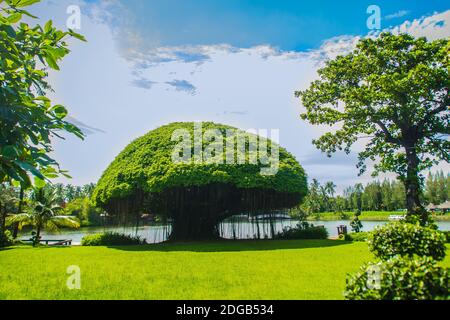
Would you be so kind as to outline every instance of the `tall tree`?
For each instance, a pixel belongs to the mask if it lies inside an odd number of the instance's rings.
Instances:
[[[314,125],[338,125],[340,129],[325,134],[313,142],[317,147],[329,155],[343,149],[348,153],[355,142],[361,139],[368,139],[364,150],[359,153],[359,162],[360,174],[366,170],[365,160],[377,161],[374,167],[374,175],[380,172],[396,172],[404,184],[409,218],[418,217],[422,224],[426,224],[429,216],[420,201],[421,185],[421,171],[432,166],[442,160],[450,161],[450,142],[447,137],[450,133],[449,88],[449,58],[450,40],[428,41],[424,38],[415,38],[409,35],[393,35],[389,33],[382,33],[378,38],[361,40],[353,52],[330,61],[318,72],[320,79],[314,81],[308,89],[295,93],[301,99],[307,111],[300,116]]]

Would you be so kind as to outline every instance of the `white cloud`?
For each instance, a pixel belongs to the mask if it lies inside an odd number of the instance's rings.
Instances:
[[[384,19],[389,20],[403,17],[409,14],[411,12],[407,10],[401,10],[395,13],[391,14],[385,16]]]
[[[425,37],[429,40],[434,40],[439,39],[446,38],[450,37],[450,10],[441,13],[437,13],[431,16],[413,20],[414,21],[407,21],[400,25],[391,29],[394,34],[403,33],[407,33],[412,35],[416,37]]]

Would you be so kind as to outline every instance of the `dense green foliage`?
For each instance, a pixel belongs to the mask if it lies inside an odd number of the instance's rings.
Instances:
[[[348,278],[345,293],[346,298],[352,300],[435,300],[450,299],[450,274],[449,269],[438,265],[436,261],[428,257],[419,257],[411,258],[399,256],[387,261],[375,263],[369,263],[362,266],[359,272]]]
[[[76,217],[80,222],[81,226],[99,226],[105,223],[101,215],[105,212],[101,209],[93,206],[89,198],[79,198],[73,200],[65,205],[64,211],[66,215]]]
[[[7,216],[14,213],[17,213],[17,200],[18,202],[16,191],[14,187],[8,184],[2,183],[4,184],[0,184],[0,246],[5,246],[10,244],[9,238],[11,233],[6,229]]]
[[[105,205],[113,199],[129,196],[139,190],[149,193],[160,192],[168,188],[198,186],[219,183],[235,185],[239,188],[266,188],[281,192],[297,193],[302,196],[306,194],[307,189],[305,173],[292,155],[280,147],[280,167],[278,173],[272,176],[264,176],[259,173],[263,165],[244,164],[240,165],[228,164],[185,164],[172,162],[172,153],[177,142],[171,140],[174,130],[181,129],[187,129],[193,136],[194,123],[173,123],[154,130],[132,142],[120,153],[103,174],[93,193],[93,200],[99,205]],[[221,131],[225,135],[227,129],[236,130],[233,127],[211,123],[203,123],[203,130],[216,129]]]
[[[90,235],[84,236],[81,242],[82,246],[113,246],[136,245],[146,244],[145,238],[143,241],[140,237],[135,237],[128,235],[112,232],[106,232],[106,233]]]
[[[397,255],[404,256],[413,257],[414,255],[431,257],[437,260],[442,260],[445,256],[446,251],[445,242],[445,237],[441,232],[431,228],[425,227],[415,224],[400,222],[394,222],[383,226],[375,228],[368,240],[370,249],[376,257],[387,260]]]
[[[450,161],[450,142],[447,138],[450,128],[449,65],[448,53],[450,44],[448,39],[429,41],[425,38],[415,38],[407,34],[395,35],[388,33],[383,33],[375,38],[365,38],[360,40],[353,52],[330,61],[318,71],[319,79],[313,82],[307,90],[296,93],[301,99],[306,110],[302,118],[316,125],[340,126],[338,130],[328,132],[313,142],[318,148],[329,155],[339,150],[349,153],[352,145],[364,138],[367,142],[363,151],[359,152],[359,169],[362,174],[366,169],[365,160],[375,161],[374,174],[381,172],[395,172],[405,185],[407,214],[420,216],[422,225],[427,223],[427,213],[420,202],[421,190],[420,171],[431,167],[441,161]]]
[[[304,239],[327,239],[329,235],[327,229],[323,227],[319,226],[315,226],[306,222],[300,222],[297,226],[293,227],[288,227],[284,228],[282,232],[276,234],[275,239],[285,240]]]
[[[43,26],[38,25],[32,26],[22,21],[24,16],[36,18],[22,8],[40,1],[36,0],[2,0],[0,9],[0,183],[13,181],[20,184],[25,188],[29,187],[33,182],[29,177],[34,176],[41,186],[44,179],[56,177],[60,174],[66,174],[59,167],[56,161],[48,156],[52,150],[51,137],[61,137],[62,132],[68,132],[82,138],[83,134],[77,127],[65,120],[68,112],[65,107],[58,105],[52,105],[50,99],[46,95],[51,89],[47,81],[48,73],[48,68],[59,70],[58,65],[61,59],[69,53],[67,38],[72,37],[84,40],[84,38],[70,30],[65,32],[56,29],[50,20]]]

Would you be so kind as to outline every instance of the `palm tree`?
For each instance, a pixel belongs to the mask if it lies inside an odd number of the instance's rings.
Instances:
[[[336,193],[336,185],[332,182],[330,181],[325,184],[325,189],[326,193],[331,197],[334,197],[335,191]]]
[[[25,226],[30,225],[36,228],[36,241],[39,241],[41,230],[46,229],[51,231],[55,231],[62,227],[78,228],[80,226],[79,222],[72,217],[57,214],[63,209],[58,204],[58,199],[55,190],[52,188],[45,187],[43,188],[37,188],[33,190],[31,197],[31,206],[27,212],[21,213],[8,217],[7,224],[9,225],[17,223],[20,229]]]

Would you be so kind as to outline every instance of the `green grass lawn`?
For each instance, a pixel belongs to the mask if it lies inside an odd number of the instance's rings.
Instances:
[[[123,247],[88,247],[48,248],[14,247],[0,251],[0,299],[342,299],[346,274],[355,272],[362,263],[373,259],[365,243],[349,243],[341,241],[321,240],[305,240],[301,241],[254,241],[156,245]],[[69,290],[66,285],[67,277],[66,270],[69,265],[78,265],[81,270],[81,290]],[[443,263],[450,267],[450,258]]]

